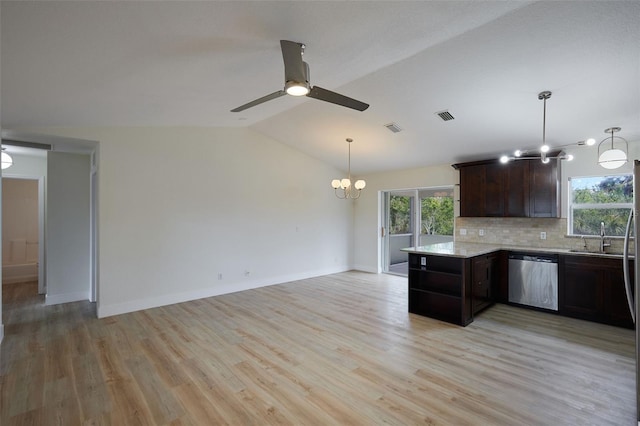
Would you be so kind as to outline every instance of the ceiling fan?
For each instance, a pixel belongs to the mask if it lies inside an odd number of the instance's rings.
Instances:
[[[250,102],[231,110],[231,112],[239,112],[287,94],[295,96],[305,96],[332,103],[360,111],[366,110],[370,105],[362,102],[317,86],[311,87],[309,83],[309,65],[301,59],[304,52],[305,45],[301,43],[285,40],[280,40],[281,48],[284,62],[285,80],[284,90],[280,90],[267,95]]]

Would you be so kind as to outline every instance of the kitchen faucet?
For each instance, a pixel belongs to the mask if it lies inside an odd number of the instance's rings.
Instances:
[[[604,222],[601,222],[600,227],[600,238],[601,236],[600,244],[600,252],[603,253],[605,252],[605,248],[610,246],[612,244],[608,243],[605,243],[605,226]]]

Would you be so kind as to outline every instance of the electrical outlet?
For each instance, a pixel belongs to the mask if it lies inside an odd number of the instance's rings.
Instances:
[[[547,236],[546,232],[540,232],[540,239],[542,240],[546,240]]]
[[[485,233],[484,229],[480,229],[479,232],[479,236],[484,236],[485,234]]]
[[[465,236],[463,235],[467,235],[467,230],[465,228],[461,228],[459,231],[460,235]]]

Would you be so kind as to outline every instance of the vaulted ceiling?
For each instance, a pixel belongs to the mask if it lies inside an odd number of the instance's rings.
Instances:
[[[640,1],[552,1],[548,2],[484,1],[338,1],[257,1],[201,2],[179,1],[59,2],[3,1],[1,5],[0,49],[2,127],[8,129],[48,126],[247,126],[339,168],[346,168],[346,137],[352,138],[352,171],[356,174],[464,161],[495,156],[519,148],[534,148],[541,143],[543,105],[537,94],[545,89],[554,92],[547,102],[546,135],[551,146],[573,143],[590,137],[603,140],[605,127],[622,126],[620,135],[631,141],[640,141]],[[305,43],[311,83],[371,104],[370,109],[360,112],[313,99],[285,96],[236,114],[230,109],[284,87],[283,65],[279,41],[283,39]],[[446,122],[434,113],[447,110],[456,118]],[[403,130],[393,134],[384,125],[393,122]]]

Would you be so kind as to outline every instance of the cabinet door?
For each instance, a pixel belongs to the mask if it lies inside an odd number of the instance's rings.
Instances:
[[[587,263],[580,260],[573,261],[569,260],[565,261],[563,278],[561,286],[560,303],[559,309],[561,314],[574,317],[595,321],[600,320],[603,307],[603,296],[601,282],[602,271],[597,267],[591,267],[588,261],[589,257],[586,257]]]
[[[477,257],[472,260],[472,297],[473,313],[476,313],[490,305],[493,301],[492,293],[493,281],[493,277],[497,270],[497,256],[493,256],[481,256]]]
[[[545,164],[537,160],[529,161],[530,175],[529,217],[557,217],[559,212],[558,203],[558,192],[559,180],[557,160],[550,160],[549,163]]]
[[[634,328],[633,322],[628,305],[624,284],[624,278],[622,268],[622,264],[617,268],[603,270],[604,306],[604,314],[606,322],[613,325],[617,325],[629,328]],[[634,276],[631,270],[629,275]]]
[[[512,217],[525,217],[529,216],[529,200],[530,194],[529,175],[529,161],[520,161],[511,162],[505,169],[506,205],[505,212],[505,216]]]
[[[505,215],[505,165],[495,163],[497,164],[489,164],[485,165],[484,205],[484,212],[486,217],[501,217]]]
[[[473,165],[473,166],[460,167],[460,215],[464,217],[484,217],[484,197],[485,175],[485,169],[484,165]]]

